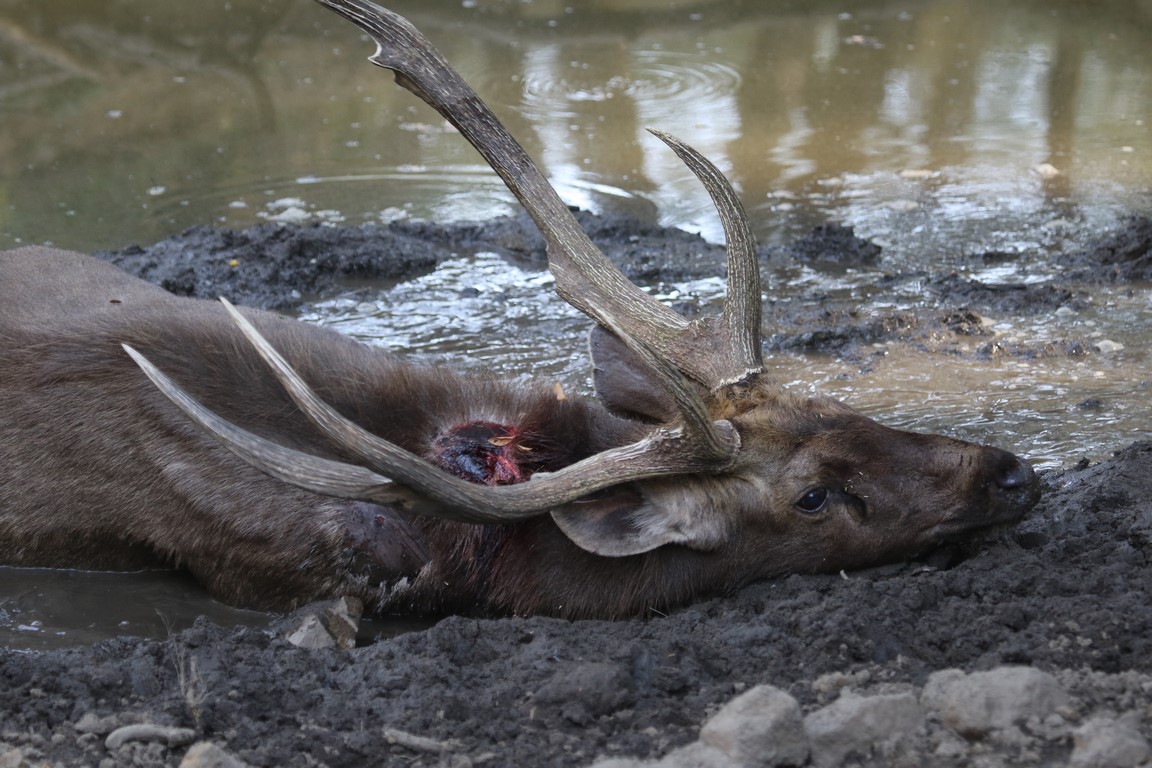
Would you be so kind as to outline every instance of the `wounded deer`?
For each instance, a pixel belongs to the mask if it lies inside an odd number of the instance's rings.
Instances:
[[[761,288],[753,238],[733,188],[712,164],[676,138],[657,133],[706,186],[722,218],[728,253],[727,296],[720,316],[687,320],[631,283],[598,251],[533,163],[463,80],[405,19],[363,0],[317,0],[361,27],[379,47],[371,59],[454,124],[506,182],[544,235],[558,293],[595,322],[591,340],[596,397],[558,396],[553,389],[411,364],[321,327],[222,303],[174,296],[90,256],[40,246],[0,254],[0,564],[105,569],[174,566],[189,570],[214,596],[234,604],[279,610],[324,597],[355,595],[375,612],[473,612],[615,617],[639,615],[783,574],[839,571],[904,559],[947,541],[1018,520],[1038,500],[1038,482],[1030,464],[1001,449],[885,427],[835,400],[791,394],[766,374],[761,351]]]

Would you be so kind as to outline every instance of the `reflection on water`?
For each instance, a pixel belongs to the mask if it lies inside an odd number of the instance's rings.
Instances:
[[[121,634],[160,640],[191,626],[198,617],[205,617],[218,626],[267,629],[282,617],[275,614],[233,608],[210,599],[191,576],[182,572],[158,570],[122,573],[0,566],[0,648],[39,650],[89,644]],[[413,618],[371,618],[362,620],[357,641],[369,641],[429,627],[431,621]]]
[[[765,3],[754,0],[602,0],[586,3],[476,1],[443,4],[398,0],[388,4],[415,21],[486,98],[571,203],[602,212],[621,212],[721,238],[710,203],[694,178],[645,127],[665,129],[694,144],[732,177],[764,243],[784,243],[818,224],[840,220],[885,248],[880,268],[834,275],[790,266],[765,274],[766,292],[783,299],[818,292],[858,302],[862,314],[892,309],[868,298],[882,274],[957,272],[995,284],[1036,283],[1059,276],[1046,254],[1113,224],[1122,212],[1152,210],[1152,4],[1145,0],[1018,2],[859,0]],[[353,223],[403,218],[480,219],[515,211],[512,197],[446,123],[363,59],[372,49],[346,23],[307,0],[207,0],[192,4],[170,0],[0,0],[0,246],[46,241],[87,251],[158,240],[191,225],[311,220]],[[890,424],[1009,445],[1046,467],[1063,466],[1148,434],[1152,294],[1148,286],[1096,287],[1086,308],[1059,308],[1038,316],[985,318],[997,342],[1040,351],[1032,357],[945,357],[897,345],[878,346],[866,363],[809,355],[776,355],[769,364],[792,387],[838,396]],[[446,356],[461,367],[557,378],[575,390],[588,389],[582,318],[550,295],[548,275],[517,270],[485,254],[462,257],[383,296],[363,288],[313,306],[306,317],[414,356]],[[161,613],[135,577],[77,578],[0,571],[0,644],[32,647],[61,631],[66,643],[120,630],[155,635]],[[139,593],[142,615],[111,614],[102,622],[82,610],[90,590]],[[160,589],[189,616],[216,611],[211,602],[167,581]],[[54,594],[83,596],[54,616],[75,617],[73,627],[28,612],[56,610],[36,585],[55,578]],[[1044,347],[1073,337],[1101,349],[1078,357],[1042,354]],[[715,304],[720,282],[657,288]],[[925,301],[914,285],[895,300],[913,308]],[[993,250],[1014,256],[990,266],[973,257]]]
[[[0,646],[36,649],[91,643],[116,634],[161,638],[190,626],[196,615],[203,615],[224,626],[266,626],[271,618],[267,614],[230,608],[205,598],[202,588],[186,575],[168,571],[146,571],[128,574],[46,569],[0,567]],[[188,605],[197,605],[197,613],[189,613]]]
[[[732,176],[766,241],[784,239],[832,217],[855,225],[868,237],[908,231],[905,220],[926,211],[932,219],[907,240],[922,253],[945,249],[957,238],[950,222],[981,222],[961,233],[977,240],[1029,223],[1038,212],[1068,218],[1148,205],[1152,176],[1152,10],[1146,1],[985,3],[892,1],[836,3],[684,2],[647,9],[629,2],[574,4],[481,2],[438,6],[401,0],[391,4],[416,22],[490,101],[571,202],[595,209],[645,212],[668,223],[720,236],[704,192],[645,127],[667,129],[696,145]],[[268,200],[298,196],[319,210],[339,210],[351,223],[401,211],[417,217],[482,217],[511,210],[511,198],[477,163],[477,157],[440,119],[363,60],[370,49],[343,20],[307,1],[212,0],[195,6],[162,0],[121,0],[108,8],[72,0],[10,0],[0,5],[0,245],[48,240],[83,249],[152,241],[199,222],[250,225]]]

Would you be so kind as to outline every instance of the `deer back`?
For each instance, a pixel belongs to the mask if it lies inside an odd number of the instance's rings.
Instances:
[[[187,567],[218,596],[233,603],[274,607],[350,592],[378,605],[389,584],[417,574],[430,560],[425,521],[378,504],[332,498],[295,488],[246,465],[193,424],[145,378],[120,345],[128,342],[147,354],[199,398],[215,404],[221,415],[253,432],[324,457],[347,459],[297,408],[218,303],[177,297],[90,256],[35,247],[0,253],[0,463],[0,563],[115,569],[162,565]],[[330,331],[259,311],[245,313],[339,409],[365,427],[421,456],[435,457],[434,438],[456,424],[478,420],[520,424],[533,433],[563,438],[536,441],[535,467],[556,469],[600,450],[634,427],[582,399],[557,400],[551,388],[511,385],[483,376],[463,377],[443,368],[405,365],[383,352]]]

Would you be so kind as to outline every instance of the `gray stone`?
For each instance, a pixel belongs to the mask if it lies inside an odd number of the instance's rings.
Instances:
[[[809,747],[798,702],[783,690],[767,685],[759,685],[738,696],[727,704],[702,727],[699,742],[725,754],[733,766],[769,766],[802,765],[808,757]]]
[[[319,617],[314,614],[303,618],[301,623],[294,631],[287,635],[286,639],[297,647],[309,649],[332,648],[336,647],[335,640],[324,626]]]
[[[329,632],[338,648],[347,649],[354,648],[361,618],[363,611],[363,602],[356,597],[342,597],[327,607],[322,616]]]
[[[819,768],[831,768],[842,764],[851,753],[863,757],[895,755],[914,746],[916,737],[923,729],[925,718],[923,710],[912,693],[862,696],[847,691],[835,702],[808,715],[803,722],[810,745],[812,763]]]
[[[730,768],[741,763],[735,763],[730,756],[719,750],[704,744],[700,741],[696,741],[673,751],[659,761],[653,764],[657,768]]]
[[[930,675],[921,695],[921,703],[925,708],[937,712],[943,724],[968,738],[978,739],[993,731],[1002,730],[1031,718],[1043,719],[1069,703],[1069,697],[1054,677],[1032,667],[1006,666],[987,671],[968,674],[956,669],[944,670]]]
[[[243,762],[212,742],[204,741],[195,743],[191,746],[180,763],[179,768],[247,768],[247,764]]]
[[[101,717],[92,712],[87,712],[73,725],[77,732],[84,734],[94,734],[102,736],[106,735],[116,729],[120,724],[120,720],[118,716],[112,715]]]
[[[354,647],[363,609],[362,601],[353,597],[346,597],[331,601],[324,601],[311,604],[297,611],[288,621],[289,629],[286,634],[286,639],[295,646],[309,649],[328,648],[350,649]]]
[[[1069,764],[1077,768],[1134,768],[1152,760],[1152,749],[1138,728],[1137,714],[1118,718],[1100,716],[1092,718],[1073,731],[1074,747]]]
[[[195,732],[191,729],[153,724],[134,724],[118,728],[109,734],[105,741],[106,748],[111,751],[117,749],[130,741],[159,742],[169,746],[182,746],[195,740]]]

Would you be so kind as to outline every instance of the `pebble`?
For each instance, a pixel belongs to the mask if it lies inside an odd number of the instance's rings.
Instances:
[[[111,732],[105,740],[105,747],[109,750],[115,750],[130,741],[160,742],[169,746],[182,746],[195,740],[195,732],[191,729],[145,723],[122,726]]]
[[[118,716],[112,715],[101,717],[92,712],[87,712],[73,725],[74,729],[81,734],[94,734],[100,736],[106,735],[120,726],[120,721]]]
[[[698,740],[654,760],[626,757],[601,758],[591,768],[740,768],[756,766],[806,766],[832,768],[844,765],[915,765],[920,758],[949,765],[1009,765],[998,761],[997,750],[1007,750],[1025,764],[1040,764],[1043,744],[1072,748],[1059,764],[1071,768],[1152,768],[1152,743],[1143,735],[1139,711],[1133,710],[1121,717],[1101,713],[1072,729],[1079,716],[1070,695],[1053,675],[1028,666],[1006,666],[970,674],[956,668],[933,673],[919,692],[861,694],[853,691],[847,676],[833,674],[813,682],[818,692],[842,691],[839,699],[802,717],[800,705],[789,693],[769,685],[759,685],[735,697],[702,726]]]
[[[336,646],[335,641],[324,626],[318,616],[312,615],[304,618],[298,628],[285,638],[292,644],[301,648],[310,649],[331,648]]]
[[[773,766],[795,766],[805,764],[810,753],[799,704],[795,698],[781,689],[768,685],[759,685],[740,694],[723,707],[701,727],[699,740],[671,752],[657,762],[624,757],[601,759],[592,768],[769,768]]]
[[[643,768],[654,765],[652,762],[630,757],[615,757],[611,758],[606,758],[596,761],[590,768]]]
[[[295,646],[308,649],[331,648],[350,649],[355,647],[356,638],[363,609],[363,604],[358,598],[345,597],[337,600],[314,603],[299,610],[290,620],[292,628],[286,635],[286,639]]]
[[[1111,354],[1126,349],[1123,343],[1108,339],[1100,339],[1091,345],[1098,351],[1103,354]]]
[[[653,764],[653,768],[737,768],[741,766],[753,764],[733,760],[728,754],[704,744],[700,741],[696,741],[672,752],[661,760]]]
[[[812,764],[818,768],[833,768],[842,764],[849,755],[868,756],[892,756],[915,746],[915,739],[923,730],[926,716],[913,693],[904,693],[863,696],[847,691],[837,701],[808,715],[804,720],[804,726],[811,748]]]
[[[717,712],[701,729],[699,742],[724,754],[733,766],[774,766],[803,764],[809,754],[809,746],[799,705],[795,698],[781,689],[768,685],[759,685],[737,696]]]
[[[1114,718],[1105,716],[1098,716],[1087,721],[1073,732],[1074,746],[1069,765],[1075,768],[1135,768],[1152,761],[1152,748],[1140,732],[1135,717]]]
[[[957,669],[941,670],[930,675],[921,695],[921,705],[938,714],[943,724],[968,738],[980,739],[992,731],[1007,729],[1030,718],[1044,719],[1069,703],[1069,697],[1054,677],[1040,670],[1021,666],[1004,666],[989,671],[967,674]]]
[[[243,762],[212,742],[202,741],[194,744],[188,750],[178,768],[247,768],[247,764]]]

